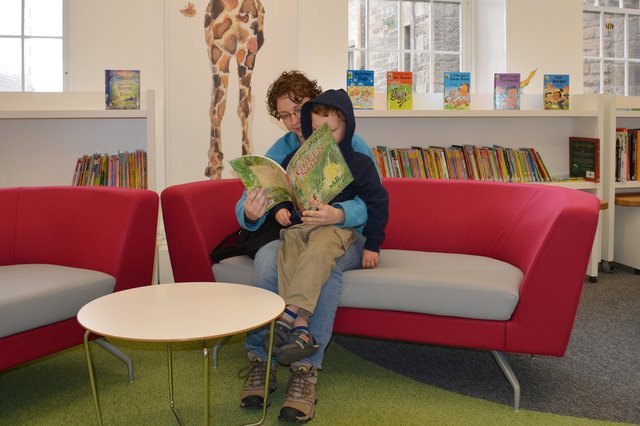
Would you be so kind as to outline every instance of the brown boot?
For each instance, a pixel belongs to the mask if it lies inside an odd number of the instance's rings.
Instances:
[[[294,423],[305,423],[313,418],[315,413],[315,405],[317,401],[316,388],[318,377],[318,370],[309,366],[299,366],[295,369],[290,369],[291,374],[287,386],[285,399],[282,407],[279,413],[279,420]]]
[[[266,381],[267,363],[258,358],[254,358],[247,367],[243,368],[239,373],[239,377],[246,379],[244,387],[240,397],[240,407],[248,409],[263,409],[264,393]],[[270,393],[277,389],[277,384],[276,373],[277,363],[273,362],[271,366],[270,383],[269,391]],[[247,370],[246,375],[242,374],[244,370]],[[271,404],[269,400],[267,405]]]

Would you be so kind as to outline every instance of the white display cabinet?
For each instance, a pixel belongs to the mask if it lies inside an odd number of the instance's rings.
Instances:
[[[0,187],[52,185],[70,185],[78,158],[85,154],[100,153],[114,154],[120,151],[132,151],[143,148],[147,153],[148,171],[148,187],[155,190],[156,176],[155,133],[155,106],[154,91],[148,90],[141,95],[141,110],[105,110],[104,92],[16,93],[0,93]]]
[[[604,196],[609,205],[609,209],[604,213],[603,240],[603,258],[607,263],[607,269],[613,270],[615,261],[624,264],[629,264],[628,260],[633,254],[621,252],[623,247],[630,247],[634,245],[621,245],[621,241],[616,241],[616,235],[638,240],[638,228],[628,229],[618,229],[619,223],[617,224],[616,216],[624,215],[624,223],[639,222],[629,215],[640,215],[640,209],[632,207],[617,208],[615,202],[616,193],[640,192],[640,181],[615,182],[616,146],[616,128],[640,129],[640,96],[618,96],[608,95],[603,96],[605,105],[605,137],[604,152],[601,148],[604,159],[604,175],[608,178],[603,181]],[[640,247],[635,250],[640,255]],[[637,268],[637,265],[629,265]]]
[[[512,148],[533,147],[538,151],[553,178],[563,179],[569,177],[569,137],[574,136],[597,138],[603,141],[604,132],[603,128],[604,106],[603,97],[595,95],[577,95],[571,97],[571,109],[567,111],[543,111],[542,95],[522,95],[520,111],[492,111],[492,95],[472,95],[472,110],[442,110],[442,95],[414,99],[414,110],[384,110],[384,95],[376,94],[376,109],[356,111],[356,130],[370,146],[384,145],[393,148],[416,146],[444,146],[470,144],[481,146],[499,145]],[[600,182],[566,181],[547,183],[589,192],[603,200],[603,180],[601,176]],[[597,280],[598,270],[601,257],[601,233],[602,223],[599,223],[587,273],[592,282]],[[602,155],[599,168],[603,170]]]

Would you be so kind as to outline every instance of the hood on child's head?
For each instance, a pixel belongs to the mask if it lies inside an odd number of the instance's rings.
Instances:
[[[342,89],[331,89],[326,91],[304,104],[301,113],[301,124],[303,136],[307,139],[313,132],[311,118],[311,109],[314,104],[323,104],[337,109],[341,111],[345,118],[346,124],[346,130],[345,135],[342,141],[337,141],[345,159],[350,158],[353,151],[351,143],[355,130],[355,117],[352,103],[346,91]]]

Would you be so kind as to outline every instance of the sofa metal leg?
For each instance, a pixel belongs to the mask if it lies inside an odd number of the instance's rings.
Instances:
[[[520,385],[504,353],[500,351],[496,351],[492,350],[491,353],[498,365],[509,382],[513,389],[514,401],[514,410],[517,411],[519,410],[520,397]]]
[[[121,360],[127,365],[129,381],[130,383],[134,383],[133,369],[131,360],[127,355],[122,352],[116,347],[105,339],[101,337],[96,339],[95,340],[95,344],[96,343],[115,356]]]
[[[225,336],[216,343],[212,350],[213,350],[212,363],[213,361],[213,367],[216,368],[218,367],[218,354],[223,345],[232,337],[230,336]]]

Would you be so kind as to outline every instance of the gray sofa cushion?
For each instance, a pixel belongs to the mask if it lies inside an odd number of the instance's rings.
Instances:
[[[415,312],[428,314],[490,320],[509,320],[519,300],[519,288],[524,274],[519,269],[507,263],[488,257],[454,254],[398,250],[381,250],[379,267],[374,269],[348,271],[343,274],[343,287],[339,306]],[[214,273],[217,281],[250,284],[252,275],[252,260],[245,255],[225,260],[214,266]]]
[[[14,265],[0,266],[0,337],[6,336],[75,317],[82,306],[99,297],[113,292],[115,285],[115,278],[105,273],[89,270],[55,265],[41,264],[20,264]]]

